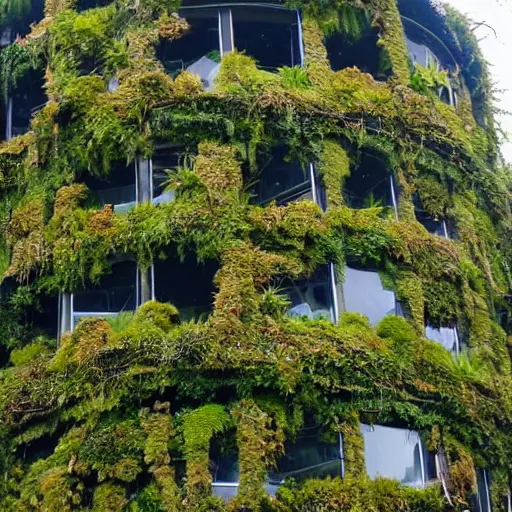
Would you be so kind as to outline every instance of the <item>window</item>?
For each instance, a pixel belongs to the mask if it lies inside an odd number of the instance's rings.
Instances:
[[[174,190],[166,190],[169,179],[169,173],[175,172],[180,165],[183,154],[178,148],[162,148],[156,150],[151,160],[152,182],[152,200],[153,204],[157,204],[166,203],[174,201],[175,195]]]
[[[371,479],[381,477],[395,479],[404,485],[417,488],[424,487],[430,479],[436,478],[433,458],[423,447],[419,434],[414,431],[377,425],[373,426],[361,424],[361,430],[364,440],[364,447],[366,470]]]
[[[221,50],[219,36],[219,24],[218,9],[214,8],[184,9],[179,11],[180,16],[186,18],[191,28],[185,35],[174,41],[162,40],[157,48],[156,53],[166,72],[173,77],[179,74],[182,70],[186,70],[199,76],[205,88],[210,90],[213,86],[214,80],[220,68]]]
[[[295,318],[323,319],[334,321],[333,294],[333,287],[328,266],[324,266],[317,271],[311,278],[293,282],[286,279],[280,286],[280,292],[288,297],[291,304],[288,310],[288,316]]]
[[[302,482],[307,479],[324,479],[328,477],[342,477],[342,444],[340,435],[336,433],[333,441],[322,440],[323,430],[318,427],[308,427],[302,429],[299,433],[296,440],[286,440],[284,448],[284,455],[278,460],[275,468],[269,471],[265,488],[270,496],[274,496],[279,488],[288,478],[292,478],[298,483]],[[237,494],[240,476],[237,451],[233,441],[222,443],[215,439],[210,446],[210,468],[212,476],[214,494],[228,501]]]
[[[337,440],[329,442],[322,440],[322,429],[315,427],[301,429],[296,440],[285,442],[285,454],[278,460],[275,470],[269,472],[267,489],[272,496],[277,490],[278,486],[284,483],[286,479],[292,478],[299,483],[307,479],[324,479],[328,477],[342,477],[341,439],[339,434],[334,435]]]
[[[210,469],[212,477],[214,495],[221,497],[225,502],[236,496],[238,488],[240,475],[239,471],[238,456],[234,435],[221,439],[214,439],[211,444],[210,451]]]
[[[416,193],[413,198],[413,202],[415,209],[415,214],[417,221],[425,227],[429,233],[448,238],[448,229],[445,220],[440,218],[434,217],[424,210],[419,197]]]
[[[134,208],[137,200],[136,193],[136,172],[134,164],[126,164],[125,162],[117,161],[112,164],[109,175],[104,177],[99,177],[88,175],[84,180],[86,184],[92,192],[93,196],[93,200],[101,206],[109,204],[113,205],[115,213],[122,213],[127,212]]]
[[[98,285],[88,287],[82,291],[75,293],[72,297],[72,307],[73,313],[72,324],[72,328],[77,324],[79,320],[85,317],[108,317],[115,316],[121,312],[128,311],[134,311],[138,304],[137,292],[138,272],[137,267],[135,262],[125,260],[112,265],[112,272],[102,277]]]
[[[11,30],[11,34],[14,40],[18,36],[24,37],[31,32],[31,24],[35,24],[42,20],[44,16],[44,0],[33,0],[29,2],[24,2],[21,4],[21,10],[19,14],[15,10],[13,18],[8,20]]]
[[[30,123],[33,116],[40,109],[45,106],[47,99],[44,88],[44,71],[36,69],[30,69],[12,91],[7,103],[6,114],[6,129],[5,133],[7,141],[13,137],[26,133],[30,128]]]
[[[300,66],[302,62],[302,55],[299,17],[297,11],[265,7],[233,7],[231,11],[234,37],[234,44],[237,50],[254,58],[260,68],[271,71],[284,66]]]
[[[476,471],[477,479],[477,494],[473,500],[473,508],[478,512],[491,512],[491,502],[489,486],[489,475],[487,470],[479,469]]]
[[[171,303],[178,309],[182,320],[199,320],[205,317],[212,311],[215,291],[214,277],[218,269],[218,262],[211,260],[204,263],[198,263],[194,256],[188,255],[182,263],[177,257],[155,261],[153,269],[153,283],[154,297],[157,301]]]
[[[58,334],[58,319],[59,315],[58,304],[58,296],[53,296],[43,295],[38,297],[38,304],[29,313],[30,317],[29,321],[35,330],[52,338],[57,338]]]
[[[358,165],[344,182],[344,196],[346,204],[352,208],[387,207],[393,208],[395,213],[397,210],[397,193],[395,188],[393,179],[384,160],[376,156],[369,153],[363,152]]]
[[[456,327],[442,327],[437,328],[427,324],[425,330],[425,334],[426,338],[430,340],[438,343],[444,347],[448,350],[454,353],[459,353],[460,351],[458,335]]]
[[[374,326],[384,317],[390,315],[397,314],[397,301],[393,292],[384,289],[379,275],[377,272],[359,270],[346,266],[345,273],[345,280],[342,287],[343,293],[343,311],[350,312],[357,312],[367,316],[372,326]]]
[[[413,64],[417,64],[427,68],[432,67],[438,70],[445,70],[449,72],[455,71],[458,66],[451,52],[446,46],[437,36],[415,21],[406,17],[402,17],[402,20],[406,34],[406,42],[410,58]],[[456,107],[456,95],[451,85],[448,87],[441,87],[439,90],[439,98],[445,103]]]
[[[365,20],[361,19],[360,21],[365,27],[360,38],[356,39],[342,32],[334,32],[325,39],[325,44],[329,61],[333,71],[339,71],[348,68],[356,67],[362,72],[371,74],[375,79],[386,80],[390,74],[390,67],[386,62],[384,55],[378,44],[379,39],[379,35],[377,30],[371,28]]]
[[[79,13],[80,12],[93,8],[104,7],[112,3],[113,0],[78,0],[76,5],[76,9]]]
[[[256,204],[263,204],[275,201],[279,205],[283,205],[292,201],[303,200],[314,200],[314,172],[312,166],[308,166],[305,170],[298,161],[288,161],[288,152],[287,148],[281,146],[274,149],[271,155],[261,159],[259,169],[258,180],[252,191],[253,195],[252,202]]]

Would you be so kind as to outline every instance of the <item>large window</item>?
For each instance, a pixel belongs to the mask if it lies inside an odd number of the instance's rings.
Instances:
[[[267,482],[265,488],[269,495],[274,496],[279,486],[283,484],[287,479],[292,479],[299,483],[307,479],[324,479],[328,477],[342,477],[341,435],[333,434],[333,439],[324,440],[322,428],[316,427],[308,427],[302,429],[295,440],[286,440],[284,448],[284,454],[277,462],[276,466],[268,472]],[[212,444],[210,451],[210,467],[213,483],[213,493],[227,501],[237,494],[240,475],[239,471],[238,454],[233,442],[223,444],[216,440]]]
[[[288,479],[293,479],[298,483],[308,479],[323,479],[327,477],[342,477],[341,439],[339,434],[335,434],[335,440],[326,442],[322,438],[322,430],[317,427],[310,427],[301,430],[296,440],[286,442],[284,455],[278,461],[275,469],[269,472],[268,479],[268,489],[273,495],[279,486]]]
[[[364,440],[364,447],[366,470],[370,478],[382,477],[398,480],[401,484],[417,488],[424,487],[429,480],[436,478],[434,459],[423,447],[419,434],[414,431],[376,425],[372,426],[361,424],[361,430]]]
[[[297,318],[324,319],[334,321],[333,291],[333,287],[328,266],[323,266],[310,278],[297,281],[284,281],[281,285],[281,293],[287,296],[291,304],[288,310],[288,316]]]
[[[384,160],[370,153],[363,152],[358,165],[344,183],[344,198],[347,205],[353,208],[386,207],[392,208],[395,213],[397,209],[397,193],[395,188],[393,179]]]
[[[92,192],[94,201],[101,206],[108,205],[113,205],[115,212],[120,213],[126,212],[134,208],[137,200],[136,193],[136,169],[134,164],[127,165],[125,162],[117,161],[112,164],[109,175],[104,177],[99,177],[88,175],[84,180],[86,184]]]
[[[457,68],[457,64],[453,56],[444,43],[431,32],[415,21],[406,17],[402,17],[402,20],[406,34],[406,42],[410,58],[413,64],[417,64],[429,68],[433,68],[437,70],[455,71]],[[450,105],[456,105],[456,94],[451,85],[448,87],[439,87],[439,96],[442,101]]]
[[[191,28],[185,35],[174,41],[162,40],[157,48],[157,56],[167,73],[173,77],[185,70],[198,75],[206,89],[212,88],[214,80],[220,68],[220,59],[221,55],[219,25],[219,14],[217,8],[204,8],[200,9],[183,9],[179,11],[180,16],[186,18]]]
[[[342,32],[335,32],[329,35],[325,40],[325,44],[330,64],[333,71],[337,71],[354,67],[358,68],[360,71],[371,74],[375,78],[381,80],[386,80],[390,73],[390,67],[384,58],[384,54],[378,43],[379,39],[379,35],[377,30],[373,29],[361,19],[361,23],[365,25],[360,37],[353,37]]]
[[[111,317],[125,311],[134,311],[138,304],[137,291],[138,271],[135,261],[122,261],[112,265],[112,269],[111,273],[104,276],[97,285],[89,287],[82,291],[75,293],[72,297],[72,328],[77,324],[80,319],[87,317]]]
[[[314,171],[311,165],[304,167],[297,161],[288,159],[288,150],[284,147],[278,147],[273,150],[271,155],[260,159],[257,181],[252,191],[253,196],[252,201],[256,204],[264,204],[275,200],[278,205],[286,204],[292,201],[301,200],[315,200],[314,195],[315,182]]]
[[[180,16],[186,19],[190,26],[190,30],[180,38],[174,41],[161,40],[157,48],[157,56],[168,74],[174,77],[185,69],[200,76],[202,83],[207,90],[211,90],[220,67],[221,56],[235,49],[254,58],[260,68],[271,71],[284,66],[297,66],[302,64],[302,45],[299,15],[297,11],[273,6],[218,7],[190,8],[184,8],[179,11]]]
[[[215,260],[199,264],[194,256],[187,256],[182,263],[177,257],[155,261],[153,269],[153,281],[154,297],[157,301],[172,303],[179,311],[182,320],[200,320],[208,316],[213,307],[214,295],[216,289],[213,281],[219,265]]]
[[[376,272],[359,270],[346,266],[345,273],[345,280],[342,287],[343,295],[342,311],[360,313],[368,317],[370,324],[374,326],[383,318],[388,315],[398,314],[396,295],[391,291],[384,289],[379,274]]]
[[[302,64],[302,58],[299,17],[297,12],[288,10],[265,7],[254,7],[233,7],[231,11],[234,37],[234,45],[236,49],[254,58],[260,68],[272,71],[284,66],[297,66]]]

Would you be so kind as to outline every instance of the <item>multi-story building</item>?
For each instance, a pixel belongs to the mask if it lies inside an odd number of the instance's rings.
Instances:
[[[5,475],[0,488],[0,510],[68,511],[253,510],[512,511],[510,488],[512,444],[512,371],[510,357],[512,179],[500,161],[492,115],[492,84],[469,22],[457,12],[419,0],[263,2],[154,1],[35,0],[6,8],[2,22],[3,139],[0,154],[2,284],[1,288],[0,465]]]

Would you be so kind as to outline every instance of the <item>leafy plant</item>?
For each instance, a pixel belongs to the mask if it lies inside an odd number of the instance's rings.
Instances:
[[[441,87],[449,87],[450,84],[448,74],[446,70],[438,70],[435,66],[431,65],[429,67],[425,67],[417,63],[414,63],[414,71],[410,78],[410,86],[417,92],[431,96],[436,96]]]
[[[279,69],[279,74],[285,87],[302,89],[307,88],[310,84],[309,78],[307,73],[305,69],[300,66],[296,66],[292,67],[285,66]]]

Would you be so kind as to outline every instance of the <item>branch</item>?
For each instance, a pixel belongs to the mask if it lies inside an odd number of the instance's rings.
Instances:
[[[485,22],[480,22],[476,23],[475,21],[475,25],[471,28],[471,32],[473,32],[482,26],[484,26],[492,30],[496,38],[498,38],[496,30],[491,26]]]

